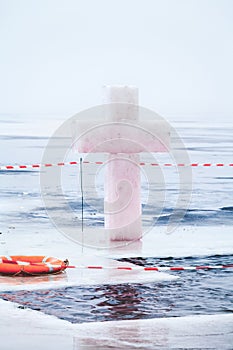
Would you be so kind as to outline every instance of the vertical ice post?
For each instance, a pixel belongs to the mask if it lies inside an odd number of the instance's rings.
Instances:
[[[139,155],[135,153],[125,153],[113,153],[108,156],[108,162],[105,177],[105,201],[104,205],[105,223],[105,227],[109,232],[110,240],[127,240],[131,241],[140,239],[142,235],[141,214],[141,190],[140,186],[141,182],[140,178]],[[104,86],[104,103],[109,104],[107,119],[108,122],[123,122],[138,121],[138,89],[134,87],[124,86]]]

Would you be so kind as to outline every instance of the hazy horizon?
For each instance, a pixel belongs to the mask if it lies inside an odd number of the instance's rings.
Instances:
[[[186,120],[205,118],[209,120],[217,121],[233,119],[233,107],[232,90],[233,70],[232,66],[233,58],[233,2],[229,0],[175,0],[150,0],[146,1],[120,0],[116,1],[102,0],[95,1],[53,0],[30,1],[30,0],[13,1],[0,0],[0,41],[1,45],[0,66],[0,114],[60,114],[68,117],[82,110],[102,103],[102,85],[136,85],[139,89],[140,105],[154,110],[166,118],[171,119],[176,118]]]

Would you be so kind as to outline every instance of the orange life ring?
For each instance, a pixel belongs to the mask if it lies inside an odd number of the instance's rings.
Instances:
[[[38,275],[45,274],[58,273],[63,271],[67,268],[68,264],[68,260],[63,261],[59,259],[53,257],[41,256],[0,256],[0,275]]]

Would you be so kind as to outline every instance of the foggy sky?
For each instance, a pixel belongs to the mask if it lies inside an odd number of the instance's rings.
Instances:
[[[140,91],[140,104],[156,111],[166,117],[194,118],[233,119],[232,83],[233,79],[233,1],[228,0],[73,0],[0,0],[0,113],[59,113],[69,116],[81,110],[101,103],[101,87],[106,84],[138,85]]]

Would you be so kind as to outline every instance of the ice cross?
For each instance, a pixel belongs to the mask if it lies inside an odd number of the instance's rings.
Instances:
[[[141,212],[141,185],[140,162],[140,153],[145,152],[168,152],[169,147],[170,135],[168,124],[160,120],[147,120],[139,119],[138,90],[136,87],[128,86],[104,86],[104,110],[106,114],[102,122],[97,120],[85,121],[84,120],[78,121],[78,135],[77,148],[79,153],[108,153],[108,160],[106,165],[104,190],[105,190],[104,214],[105,218],[105,227],[109,232],[110,240],[123,240],[132,241],[140,239],[142,235]]]

